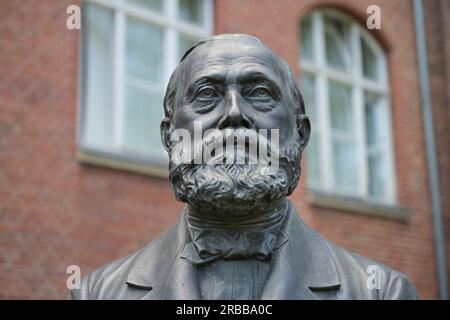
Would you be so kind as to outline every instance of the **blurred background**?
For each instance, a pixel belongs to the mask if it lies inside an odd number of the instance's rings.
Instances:
[[[63,299],[68,295],[66,270],[69,265],[79,265],[83,276],[108,262],[139,249],[173,225],[183,205],[176,201],[167,179],[167,158],[160,141],[159,124],[163,116],[162,99],[169,77],[185,50],[199,39],[220,33],[248,33],[258,37],[288,62],[298,79],[312,123],[312,137],[303,160],[303,173],[299,187],[291,197],[305,222],[339,245],[406,273],[423,299],[447,298],[450,243],[450,134],[449,130],[450,72],[450,0],[417,1],[407,0],[376,1],[328,0],[0,0],[0,299]],[[76,13],[71,5],[80,7],[81,29],[69,28],[68,19]]]

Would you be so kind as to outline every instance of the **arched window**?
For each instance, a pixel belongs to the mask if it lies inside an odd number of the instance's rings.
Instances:
[[[366,29],[351,18],[337,11],[329,9],[314,10],[302,18],[300,25],[300,50],[301,88],[306,102],[307,112],[312,122],[312,136],[307,150],[308,184],[309,189],[324,191],[328,193],[348,195],[379,202],[390,203],[395,202],[395,183],[393,163],[392,140],[389,101],[389,85],[386,59],[382,49]]]

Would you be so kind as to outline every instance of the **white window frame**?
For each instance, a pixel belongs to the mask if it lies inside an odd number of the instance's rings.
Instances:
[[[178,64],[178,38],[179,34],[201,39],[213,35],[213,0],[203,0],[202,17],[202,26],[180,20],[178,16],[179,0],[163,0],[163,11],[159,12],[122,0],[84,0],[84,2],[97,4],[113,12],[113,45],[114,49],[113,66],[113,107],[113,146],[103,148],[97,145],[90,145],[85,139],[85,133],[84,118],[86,114],[84,110],[88,107],[85,102],[85,94],[83,87],[85,56],[82,48],[84,39],[80,39],[80,46],[79,83],[77,139],[78,146],[83,155],[87,153],[96,157],[94,162],[99,163],[98,157],[109,158],[116,162],[134,162],[140,165],[161,166],[167,166],[169,156],[164,152],[147,152],[133,153],[124,148],[122,144],[123,132],[123,119],[125,80],[139,82],[139,79],[126,79],[124,70],[126,42],[125,36],[126,32],[126,18],[130,17],[163,28],[163,40],[165,60],[163,68],[164,72],[162,85],[157,85],[141,84],[150,89],[164,92],[173,71]],[[164,108],[162,100],[159,108]],[[108,166],[108,160],[104,163]]]
[[[317,117],[319,122],[320,138],[319,146],[321,155],[319,160],[322,165],[322,181],[312,181],[308,178],[308,188],[332,194],[341,194],[345,196],[355,196],[369,202],[374,202],[386,204],[395,204],[397,200],[394,160],[393,138],[390,99],[388,64],[383,50],[372,36],[352,18],[334,9],[319,9],[310,13],[312,20],[313,61],[304,60],[300,52],[299,65],[300,70],[314,76],[315,81],[314,85]],[[352,90],[352,107],[356,116],[357,160],[361,169],[357,188],[358,192],[355,194],[334,186],[332,171],[332,141],[330,121],[330,112],[328,104],[328,80],[335,80],[348,85]],[[385,127],[387,139],[385,150],[386,164],[386,198],[374,200],[369,194],[369,177],[366,138],[366,124],[364,94],[365,90],[378,94],[381,98],[381,103],[378,107],[382,108],[386,117]],[[324,15],[335,17],[349,24],[351,39],[351,50],[354,60],[350,71],[344,71],[334,68],[327,64],[325,45],[325,26]],[[380,80],[373,80],[363,77],[360,36],[364,38],[367,44],[378,58],[378,69]],[[312,130],[316,130],[313,123]]]

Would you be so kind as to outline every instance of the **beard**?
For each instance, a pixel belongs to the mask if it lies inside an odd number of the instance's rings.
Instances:
[[[301,174],[300,165],[301,156],[300,143],[300,135],[296,133],[294,139],[287,146],[281,147],[277,154],[278,166],[273,166],[255,161],[250,163],[243,161],[236,163],[227,163],[226,159],[231,156],[228,152],[219,153],[205,160],[203,164],[183,163],[179,162],[180,150],[170,153],[169,172],[169,178],[176,195],[177,200],[188,203],[197,210],[220,218],[244,218],[253,214],[270,210],[279,201],[292,194],[298,183]],[[215,143],[221,144],[230,137],[225,130],[225,135],[219,140],[212,136],[206,137],[194,146],[193,159],[199,151]],[[237,129],[234,133],[235,137],[249,134],[248,130]],[[248,153],[237,152],[235,156],[249,159]],[[268,150],[274,150],[266,139],[265,143],[268,145]],[[251,135],[258,135],[253,129]]]

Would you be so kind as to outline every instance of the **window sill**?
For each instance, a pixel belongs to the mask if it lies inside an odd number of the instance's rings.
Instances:
[[[313,206],[317,207],[340,210],[352,213],[363,214],[377,217],[386,218],[407,222],[410,218],[410,210],[406,208],[393,205],[388,205],[371,202],[357,198],[326,193],[310,189],[308,192],[308,203]]]
[[[168,176],[168,168],[167,164],[146,161],[139,159],[95,150],[82,148],[79,148],[76,155],[77,159],[80,163],[104,167],[125,171],[147,175],[158,177],[167,178]]]

